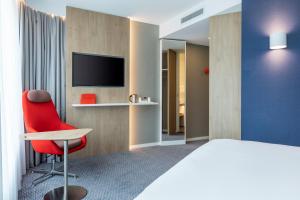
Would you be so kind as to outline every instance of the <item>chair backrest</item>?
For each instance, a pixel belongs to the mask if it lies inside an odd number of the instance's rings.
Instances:
[[[25,126],[28,132],[30,128],[32,128],[39,132],[45,131],[49,131],[58,130],[61,122],[54,105],[48,92],[47,91],[39,90],[34,90],[30,91],[24,91],[23,94],[22,99],[24,118]]]

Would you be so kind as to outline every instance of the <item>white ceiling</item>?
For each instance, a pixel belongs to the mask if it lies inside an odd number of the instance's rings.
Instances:
[[[191,43],[207,46],[209,46],[209,38],[208,40],[209,34],[209,19],[207,18],[205,19],[200,21],[194,24],[182,29],[167,36],[166,38],[173,39],[184,40]],[[225,14],[229,13],[240,12],[241,10],[241,5],[237,5],[224,11],[218,14]]]
[[[36,9],[49,13],[53,13],[56,15],[65,16],[65,9],[66,5],[100,12],[107,13],[114,15],[133,18],[132,19],[158,25],[181,13],[191,8],[195,5],[203,1],[204,0],[26,0],[27,4]]]
[[[165,51],[169,49],[175,50],[176,51],[180,51],[185,50],[185,48],[186,42],[184,41],[168,40],[162,40],[162,50]]]
[[[190,43],[202,45],[207,46],[209,45],[208,35],[209,29],[209,21],[208,19],[204,19],[192,25],[182,29],[167,36],[167,38],[171,39],[175,39],[182,40],[186,41]]]

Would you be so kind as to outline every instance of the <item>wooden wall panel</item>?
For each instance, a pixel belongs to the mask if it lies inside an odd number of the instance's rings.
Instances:
[[[209,83],[210,87],[209,94],[210,92],[209,110],[210,108],[209,117],[209,135],[210,139],[224,138],[241,139],[241,13],[234,13],[219,16],[215,16],[210,19],[210,79]]]
[[[176,78],[176,52],[172,50],[168,50],[167,56],[168,70],[168,133],[171,134],[176,134],[176,92],[177,94],[176,85],[177,85]]]
[[[205,46],[196,45],[187,43],[186,48],[186,139],[192,138],[203,137],[207,137],[209,133],[209,76],[204,74],[203,69],[209,65],[209,48]]]
[[[81,93],[97,93],[97,103],[112,102],[127,102],[129,93],[129,49],[130,27],[129,19],[80,9],[67,7],[66,23],[67,25],[67,55],[66,59],[67,63],[66,73],[67,113],[67,122],[77,127],[84,128],[93,128],[94,130],[88,137],[88,144],[86,148],[71,156],[76,157],[83,157],[92,156],[121,151],[125,151],[129,149],[129,107],[83,108],[73,108],[71,103],[79,103]],[[124,57],[125,59],[125,87],[72,87],[72,52],[77,52]]]
[[[168,71],[162,71],[162,107],[162,127],[163,131],[168,131]],[[168,68],[167,63],[167,52],[163,52],[162,55],[162,67],[163,69],[167,69]]]

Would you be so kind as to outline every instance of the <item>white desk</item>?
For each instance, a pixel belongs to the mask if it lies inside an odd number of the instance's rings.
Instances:
[[[125,102],[121,103],[107,103],[91,104],[72,104],[72,107],[78,107],[76,108],[85,107],[112,107],[129,106],[145,106],[158,105],[158,103],[154,102],[142,102],[136,103]]]
[[[80,199],[84,198],[87,194],[87,190],[85,188],[78,186],[69,186],[68,183],[68,175],[67,177],[68,171],[68,140],[78,139],[86,135],[92,131],[92,129],[74,129],[72,130],[67,130],[47,132],[43,132],[29,133],[22,135],[22,139],[27,140],[63,140],[64,142],[64,186],[57,188],[54,189],[50,191],[44,196],[44,200],[67,200]]]

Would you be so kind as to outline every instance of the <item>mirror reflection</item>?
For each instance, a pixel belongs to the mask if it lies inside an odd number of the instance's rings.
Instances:
[[[185,81],[186,73],[186,54],[185,52],[186,42],[182,41],[170,40],[163,40],[162,43],[162,141],[185,140],[185,111],[186,79]]]

